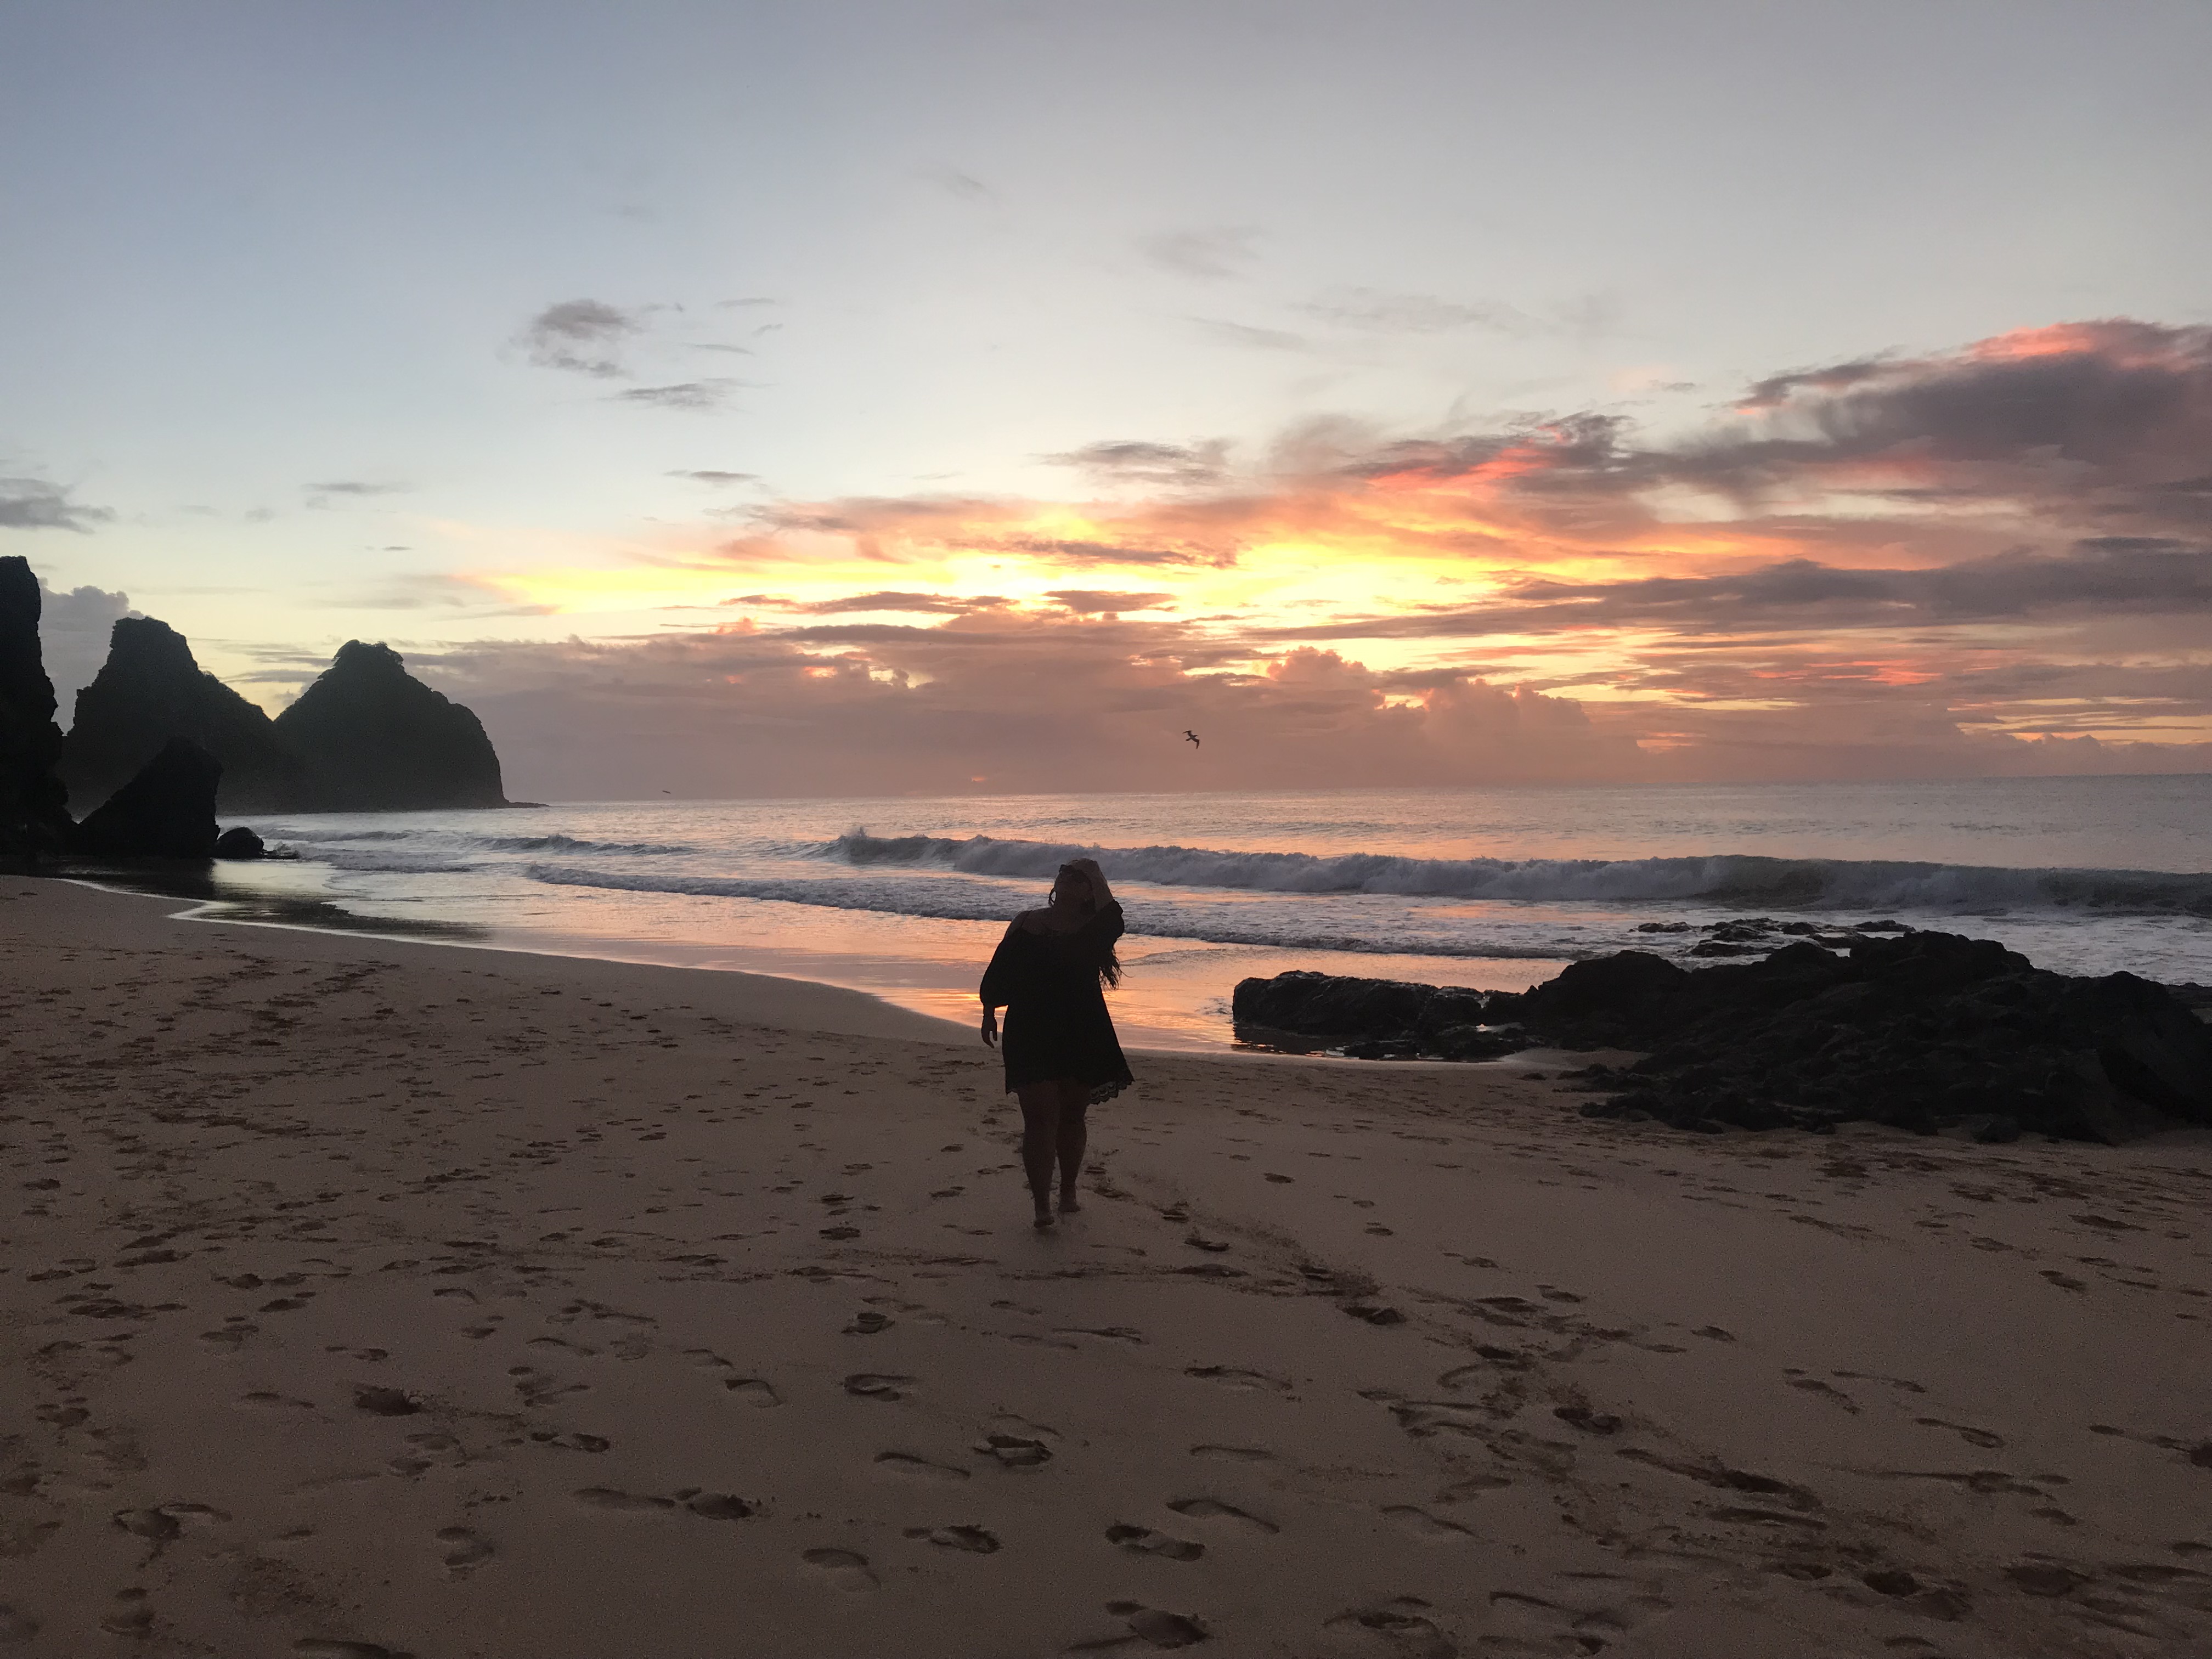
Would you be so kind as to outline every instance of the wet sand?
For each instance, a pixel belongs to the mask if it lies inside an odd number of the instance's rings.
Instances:
[[[1140,1087],[1095,1113],[1084,1212],[1033,1233],[994,1059],[969,1033],[855,994],[793,981],[170,920],[174,902],[0,878],[0,1182],[15,1202],[0,1232],[0,1653],[56,1656],[1012,1656],[1175,1649],[1278,1656],[2123,1656],[2212,1651],[2212,1135],[2182,1133],[2122,1148],[1924,1139],[1891,1131],[1705,1136],[1579,1118],[1550,1060],[1456,1068],[1135,1054]]]

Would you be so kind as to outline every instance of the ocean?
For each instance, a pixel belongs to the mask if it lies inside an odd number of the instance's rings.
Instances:
[[[1632,946],[1687,957],[1705,925],[1752,914],[1841,926],[1885,919],[1996,939],[2056,970],[2212,982],[2212,775],[1896,783],[1447,789],[1396,792],[568,804],[507,811],[246,817],[297,860],[216,866],[204,914],[530,951],[780,974],[854,988],[930,1014],[972,1022],[975,982],[1006,918],[1042,900],[1058,863],[1080,851],[1100,860],[1128,917],[1115,1018],[1133,1046],[1221,1049],[1231,1043],[1227,1000],[1238,979],[1297,968],[1493,988],[1525,988],[1574,960]],[[1688,932],[1639,932],[1653,922],[1688,924]]]

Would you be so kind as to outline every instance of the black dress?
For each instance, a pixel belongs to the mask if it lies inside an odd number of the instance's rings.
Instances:
[[[1033,1082],[1073,1078],[1088,1085],[1093,1103],[1110,1097],[1133,1081],[1108,1012],[1098,971],[1100,963],[1125,929],[1121,906],[1110,902],[1081,927],[1068,933],[1032,932],[1016,922],[1002,939],[983,977],[979,994],[987,1006],[1006,1008],[1002,1044],[1007,1092]]]

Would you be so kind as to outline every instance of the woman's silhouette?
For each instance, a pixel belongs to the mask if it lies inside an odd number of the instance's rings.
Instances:
[[[1050,1202],[1054,1163],[1060,1164],[1061,1212],[1079,1209],[1077,1183],[1085,1151],[1087,1105],[1110,1097],[1133,1080],[1105,1005],[1103,988],[1118,984],[1121,970],[1113,946],[1124,930],[1123,915],[1095,860],[1077,859],[1060,866],[1045,908],[1024,911],[1011,923],[983,976],[979,994],[984,1006],[981,1030],[987,1046],[999,1041],[998,1008],[1007,1009],[1003,1052],[1007,1091],[1018,1094],[1024,1116],[1023,1160],[1035,1204],[1035,1226],[1050,1228],[1055,1220]]]

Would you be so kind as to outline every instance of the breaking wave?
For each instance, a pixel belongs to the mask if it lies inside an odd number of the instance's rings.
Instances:
[[[596,869],[562,865],[531,865],[523,869],[528,878],[550,885],[783,902],[803,905],[955,921],[1005,922],[1035,896],[977,882],[755,878]],[[1304,909],[1225,915],[1220,906],[1146,899],[1144,930],[1148,933],[1216,944],[1297,949],[1492,958],[1556,959],[1562,952],[1555,945],[1462,937],[1464,930],[1428,929],[1394,920],[1385,936],[1377,937],[1371,918],[1316,916]]]
[[[1909,909],[1955,913],[2006,908],[2084,908],[2112,913],[2212,916],[2212,874],[2095,869],[2023,869],[1926,863],[1778,858],[1735,854],[1620,860],[1433,860],[1386,854],[1222,851],[1170,845],[1120,848],[990,837],[875,836],[858,829],[813,848],[813,856],[853,866],[930,867],[981,877],[1048,878],[1063,861],[1079,855],[1097,858],[1110,878],[1160,885],[1308,895],[1359,894],[1492,901],[1637,902],[1690,902],[1735,908]]]

